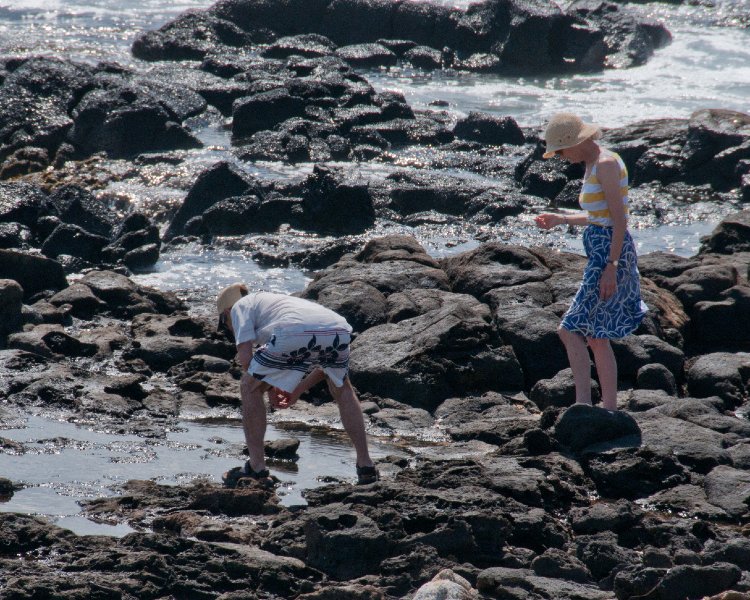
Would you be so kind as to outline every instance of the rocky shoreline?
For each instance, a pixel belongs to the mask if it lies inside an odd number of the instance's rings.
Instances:
[[[370,0],[297,1],[226,0],[140,36],[132,51],[155,65],[143,73],[110,64],[87,65],[45,57],[0,59],[0,335],[0,416],[5,425],[42,409],[91,427],[162,439],[183,415],[238,405],[234,348],[184,298],[135,283],[131,274],[185,243],[231,245],[239,236],[280,235],[277,250],[254,255],[261,264],[292,264],[317,273],[301,294],[343,314],[355,328],[351,377],[363,400],[369,428],[409,441],[439,434],[444,442],[378,461],[384,480],[366,487],[337,483],[306,491],[306,507],[283,507],[273,492],[251,485],[233,490],[205,480],[174,486],[133,479],[114,497],[85,501],[84,515],[137,529],[120,539],[77,535],[33,516],[0,512],[0,595],[7,599],[62,598],[352,599],[441,598],[617,599],[749,598],[750,578],[750,209],[750,115],[708,108],[687,118],[647,121],[605,131],[604,143],[625,158],[634,184],[634,213],[664,220],[701,200],[734,207],[689,259],[661,251],[640,256],[644,298],[651,311],[636,334],[614,344],[620,370],[619,413],[572,405],[573,381],[554,329],[578,286],[583,258],[571,252],[484,240],[471,250],[436,259],[411,235],[372,236],[378,223],[497,225],[538,210],[574,208],[581,170],[542,160],[539,133],[505,118],[476,113],[457,119],[439,108],[416,112],[398,93],[376,92],[359,69],[406,60],[419,68],[580,70],[638,64],[669,38],[665,28],[641,19],[634,8],[580,1],[561,12],[530,2],[486,2],[465,11]],[[235,160],[213,163],[191,180],[178,207],[137,207],[105,190],[115,176],[99,169],[97,161],[118,160],[127,166],[115,177],[136,178],[151,164],[179,165],[201,143],[190,127],[191,118],[207,114],[227,118]],[[543,32],[550,44],[571,27],[583,37],[564,66],[557,45],[524,64],[519,40]],[[309,175],[289,180],[252,177],[240,167],[258,160],[316,164]],[[348,174],[345,161],[390,165],[387,175],[365,182]],[[298,251],[285,247],[279,229],[288,228],[327,240]],[[295,409],[314,416],[332,408],[324,390],[316,390]],[[405,147],[431,150],[418,170],[400,167],[397,152]],[[22,444],[0,437],[0,453],[24,453]],[[374,27],[343,29],[344,15],[352,14]],[[0,495],[10,495],[22,485],[0,475]]]

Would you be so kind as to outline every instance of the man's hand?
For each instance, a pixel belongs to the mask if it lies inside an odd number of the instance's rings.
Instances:
[[[269,399],[271,404],[274,408],[281,409],[289,408],[295,404],[299,396],[296,396],[289,392],[287,392],[276,387],[272,387],[268,392]]]

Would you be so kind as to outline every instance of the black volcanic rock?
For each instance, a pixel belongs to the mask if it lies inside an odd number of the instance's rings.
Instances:
[[[355,63],[365,66],[392,64],[397,56],[387,46],[388,40],[403,40],[434,51],[413,51],[414,46],[394,46],[399,54],[423,67],[437,67],[447,64],[460,68],[506,72],[571,71],[592,71],[608,66],[622,67],[641,64],[672,38],[662,25],[646,20],[639,20],[613,4],[583,3],[566,12],[548,3],[518,0],[490,0],[469,6],[465,11],[425,2],[394,3],[387,0],[290,0],[275,2],[264,0],[224,0],[206,11],[189,12],[158,30],[142,35],[133,46],[134,55],[151,60],[162,59],[203,58],[211,45],[239,46],[268,35],[269,30],[278,36],[290,37],[305,34],[320,34],[341,47],[360,46],[346,55]],[[367,44],[387,44],[375,59],[372,50],[362,50]]]
[[[179,209],[171,221],[164,237],[168,239],[183,234],[186,223],[191,219],[200,215],[219,201],[235,196],[239,196],[251,190],[257,194],[263,194],[255,180],[240,171],[228,162],[221,161],[201,173],[196,180]]]
[[[13,250],[0,250],[0,272],[5,278],[12,279],[19,283],[23,289],[25,298],[29,298],[42,291],[49,290],[58,291],[68,286],[62,265],[58,262],[42,256]]]
[[[199,60],[218,46],[240,47],[251,43],[254,38],[231,22],[218,18],[206,11],[189,11],[157,30],[140,34],[133,43],[132,50],[134,57],[146,60]],[[195,34],[200,30],[200,35]]]

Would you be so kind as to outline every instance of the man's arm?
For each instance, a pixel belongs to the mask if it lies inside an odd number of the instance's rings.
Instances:
[[[268,393],[273,407],[281,409],[288,408],[295,404],[301,395],[315,385],[320,382],[325,378],[325,374],[322,369],[316,368],[307,375],[295,388],[292,392],[287,392],[275,387]]]
[[[242,368],[243,374],[247,373],[251,361],[253,356],[254,341],[246,341],[237,345],[237,353],[236,358]]]

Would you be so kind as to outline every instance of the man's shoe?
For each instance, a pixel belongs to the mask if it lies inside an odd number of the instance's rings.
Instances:
[[[274,487],[275,481],[267,469],[255,472],[250,465],[249,460],[241,467],[235,467],[226,472],[222,476],[222,480],[225,486],[233,488],[240,486],[243,479],[255,480],[265,487]]]
[[[356,470],[358,478],[358,485],[364,485],[373,483],[379,480],[379,473],[375,466],[361,466],[357,465]]]

